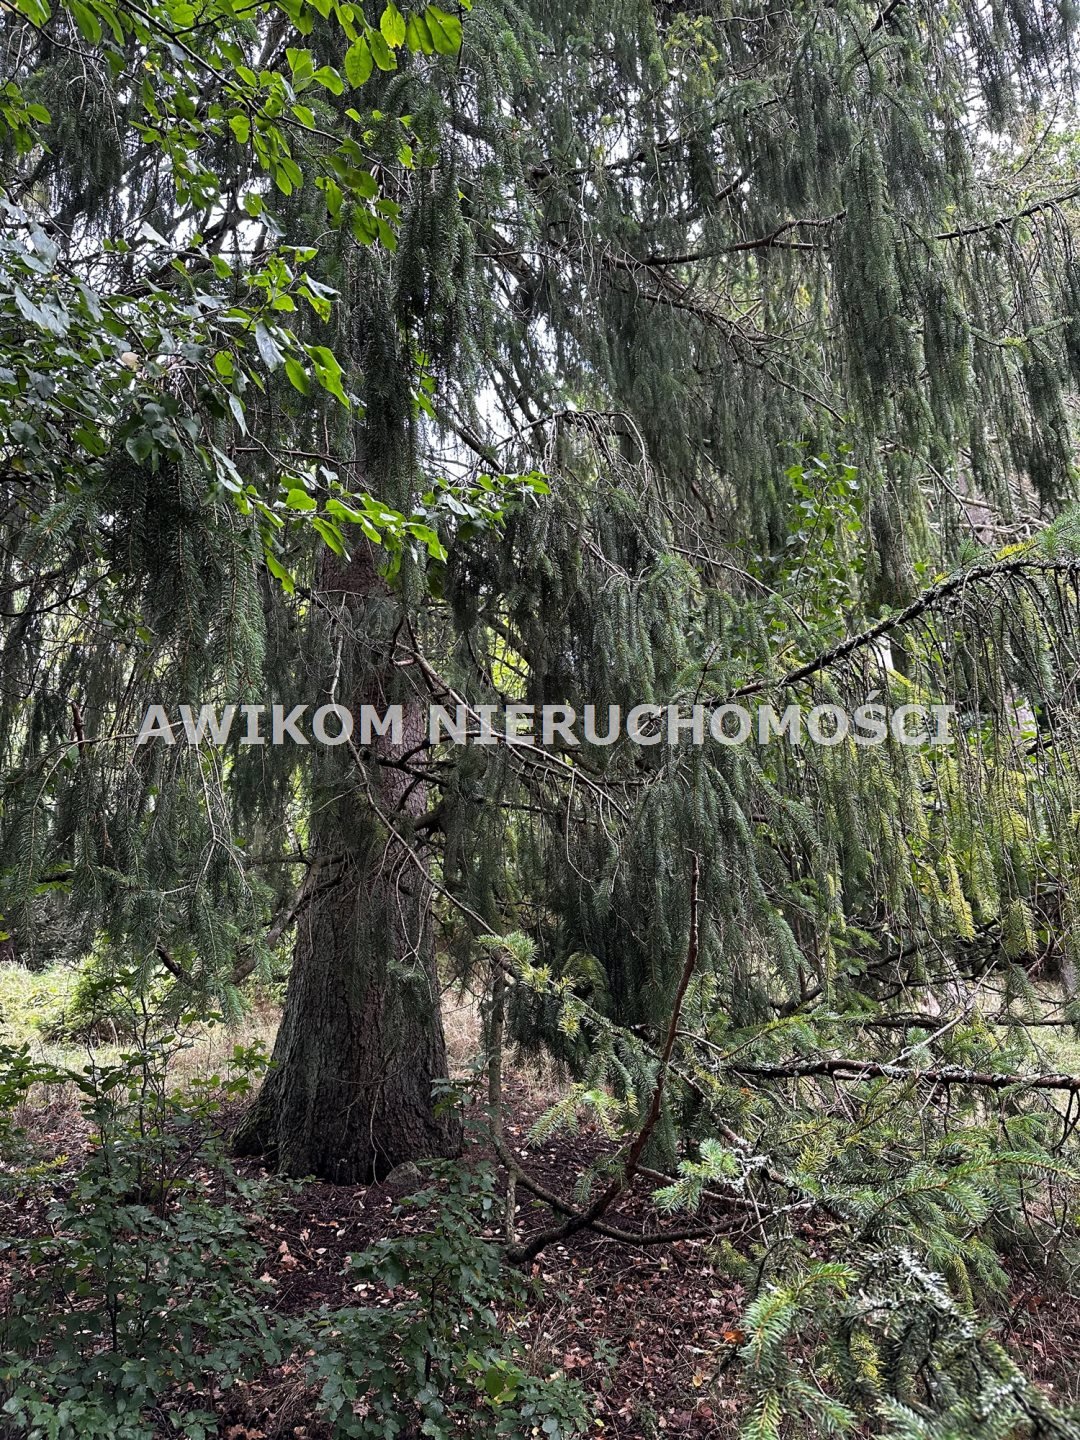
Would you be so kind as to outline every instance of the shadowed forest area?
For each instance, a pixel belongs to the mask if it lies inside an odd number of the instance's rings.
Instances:
[[[1073,0],[375,0],[0,0],[0,1437],[6,1440],[660,1439],[1080,1440],[1080,137]]]

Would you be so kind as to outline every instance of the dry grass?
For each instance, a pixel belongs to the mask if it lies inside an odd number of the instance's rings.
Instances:
[[[475,1074],[475,1068],[483,1053],[482,1025],[478,997],[464,988],[444,991],[442,1002],[442,1013],[451,1079],[463,1079]],[[565,1083],[548,1057],[525,1056],[511,1048],[505,1056],[504,1077],[507,1084],[513,1087],[516,1097],[531,1108],[542,1110],[555,1103],[565,1092]]]
[[[450,1077],[461,1080],[472,1074],[476,1063],[482,1052],[482,1027],[478,998],[465,988],[445,990],[442,999],[442,1013]]]
[[[189,1032],[185,1046],[176,1053],[169,1066],[169,1078],[178,1088],[195,1080],[207,1080],[216,1073],[226,1080],[234,1072],[231,1061],[235,1047],[261,1046],[268,1056],[272,1052],[281,1016],[280,1006],[256,998],[252,1008],[232,1024],[199,1025]]]
[[[226,1081],[236,1073],[232,1060],[234,1047],[261,1044],[268,1055],[272,1049],[281,1014],[277,1008],[258,1004],[234,1025],[201,1025],[188,1028],[170,1058],[167,1071],[167,1086],[174,1091],[188,1088],[196,1080],[206,1081],[216,1074]],[[13,1117],[16,1127],[34,1140],[40,1156],[56,1159],[58,1154],[74,1154],[88,1141],[92,1127],[81,1110],[85,1098],[72,1081],[54,1085],[36,1083],[17,1107]],[[74,1045],[31,1044],[32,1053],[41,1061],[71,1070],[100,1069],[118,1062],[123,1051],[136,1048],[134,1044]]]
[[[34,973],[9,965],[0,974],[0,1043],[16,1046],[28,1045],[32,1060],[65,1069],[79,1070],[116,1064],[123,1052],[135,1048],[135,1042],[116,1036],[104,1041],[93,1038],[64,1040],[51,1039],[50,1032],[62,1015],[78,971]],[[217,1073],[227,1076],[234,1047],[260,1044],[269,1052],[272,1048],[280,1020],[280,1008],[257,998],[249,1011],[233,1024],[210,1023],[189,1025],[175,1035],[176,1050],[169,1064],[169,1076],[179,1085]]]
[[[16,1046],[26,1043],[34,1060],[73,1072],[116,1065],[124,1051],[137,1047],[123,1039],[55,1041],[51,1036],[69,1003],[71,991],[79,976],[76,968],[35,973],[18,966],[0,967],[0,1042]],[[260,1045],[268,1056],[272,1051],[281,1016],[280,1005],[257,996],[248,1012],[232,1024],[193,1024],[177,1035],[168,1067],[168,1082],[171,1089],[183,1089],[219,1074],[224,1081],[233,1075],[233,1048]],[[456,986],[443,993],[442,1010],[451,1078],[462,1080],[475,1076],[484,1053],[479,998],[467,989]],[[16,1123],[30,1135],[54,1135],[64,1149],[82,1128],[79,1091],[72,1082],[54,1085],[36,1084],[20,1106]],[[547,1059],[521,1056],[511,1051],[506,1055],[505,1076],[517,1102],[539,1112],[557,1101],[565,1088],[554,1066]]]

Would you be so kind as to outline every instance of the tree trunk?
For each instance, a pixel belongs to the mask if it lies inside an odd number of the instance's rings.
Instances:
[[[392,830],[408,831],[425,806],[424,788],[391,763],[423,742],[425,718],[415,699],[405,703],[402,740],[374,736],[367,755],[377,763],[362,766],[355,741],[312,757],[325,772],[316,787],[312,830],[317,861],[308,883],[312,897],[298,920],[293,966],[270,1073],[234,1140],[238,1154],[264,1154],[280,1172],[344,1183],[369,1183],[405,1161],[457,1155],[462,1141],[459,1116],[433,1100],[433,1084],[448,1075],[430,918],[430,889],[423,871]],[[380,608],[369,603],[380,586],[369,554],[328,578],[327,591],[345,592],[341,631],[347,647],[365,654],[339,657],[335,670],[366,703],[386,707],[394,680],[389,662],[372,667]],[[375,807],[393,822],[393,830],[381,821]],[[361,698],[351,706],[359,724]]]
[[[294,962],[270,1073],[236,1140],[239,1153],[264,1153],[279,1171],[295,1176],[313,1175],[338,1183],[365,1183],[383,1178],[397,1163],[458,1153],[461,1130],[455,1115],[435,1113],[431,1085],[448,1073],[428,923],[424,920],[418,955],[404,962],[405,943],[397,925],[396,906],[416,908],[404,886],[351,857],[339,882],[310,905],[299,922]]]

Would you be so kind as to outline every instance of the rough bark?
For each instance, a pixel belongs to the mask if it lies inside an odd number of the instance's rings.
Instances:
[[[332,800],[319,794],[312,821],[317,863],[311,878],[313,897],[298,920],[293,965],[271,1071],[235,1138],[237,1153],[263,1153],[280,1172],[295,1176],[312,1175],[337,1183],[365,1183],[382,1178],[401,1163],[458,1154],[461,1143],[460,1120],[433,1100],[433,1085],[448,1075],[429,913],[430,891],[423,871],[395,835],[425,811],[424,788],[385,762],[411,750],[423,735],[424,717],[415,703],[406,706],[402,740],[395,746],[389,736],[374,738],[364,776],[356,748],[341,745],[326,761],[340,766]],[[351,702],[355,717],[364,702],[385,707],[393,691],[390,666],[373,664],[371,607],[363,604],[379,586],[369,555],[332,577],[327,589],[345,593],[346,644],[366,649],[365,656],[345,656],[341,674],[358,679]]]
[[[422,957],[401,961],[402,944],[388,913],[395,902],[390,879],[352,861],[340,883],[312,904],[300,922],[294,961],[271,1072],[237,1136],[238,1152],[265,1154],[279,1171],[296,1176],[312,1174],[337,1183],[366,1183],[381,1178],[405,1161],[456,1154],[460,1146],[459,1126],[454,1116],[437,1114],[432,1099],[432,1083],[447,1074],[446,1054],[428,934],[421,938]],[[415,898],[398,892],[397,902],[412,907]]]

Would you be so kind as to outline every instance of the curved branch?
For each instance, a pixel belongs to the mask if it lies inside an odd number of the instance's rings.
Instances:
[[[869,1078],[885,1078],[899,1081],[946,1086],[965,1086],[995,1090],[1022,1088],[1080,1093],[1080,1077],[1063,1074],[1044,1074],[1033,1076],[975,1071],[953,1066],[930,1069],[917,1069],[881,1062],[835,1058],[815,1060],[794,1060],[763,1065],[743,1064],[730,1067],[730,1072],[738,1075],[768,1078],[798,1078],[827,1075],[835,1079],[857,1081]]]
[[[774,680],[764,679],[749,682],[731,692],[725,700],[711,703],[722,704],[777,688],[786,688],[819,673],[924,614],[941,602],[966,589],[968,585],[997,578],[1033,572],[1073,575],[1080,573],[1080,559],[1044,560],[1018,559],[978,565],[950,577],[929,589],[901,611],[878,622],[856,635],[848,638]]]

